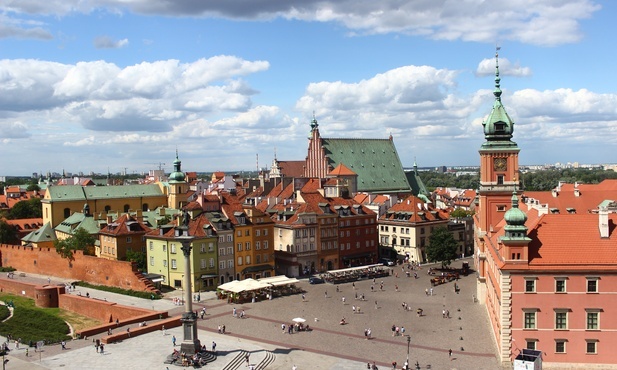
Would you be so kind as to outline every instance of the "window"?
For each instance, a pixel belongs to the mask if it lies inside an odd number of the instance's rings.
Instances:
[[[528,293],[535,293],[536,279],[534,278],[525,278],[525,292]]]
[[[233,241],[232,238],[233,237],[230,233],[229,236],[228,234],[226,240],[227,242],[231,242]]]
[[[238,230],[237,232],[237,236],[240,237],[242,236],[242,234],[241,230]]]
[[[255,236],[260,236],[261,234],[261,232],[258,228],[255,232]]]
[[[251,244],[250,242],[246,242],[245,244],[245,248],[247,251],[251,249]]]
[[[586,353],[589,354],[597,354],[597,340],[593,339],[587,339],[586,342]]]
[[[256,255],[255,261],[257,264],[261,263],[261,255],[257,254],[259,255]]]
[[[225,261],[220,261],[219,264],[219,269],[225,269]]]
[[[590,293],[597,293],[598,291],[598,278],[594,278],[587,278],[587,292]]]
[[[206,252],[206,245],[205,243],[201,243],[200,248],[200,252],[202,253]]]
[[[566,340],[564,339],[556,339],[555,342],[555,353],[566,353]]]
[[[263,231],[263,235],[266,236],[268,235],[268,229],[264,229]]]
[[[153,241],[150,241],[149,243],[149,247],[152,252],[154,248],[153,244]]]
[[[263,254],[263,261],[264,263],[269,261],[269,257],[268,256],[270,255],[266,254]]]
[[[568,323],[567,318],[568,310],[566,309],[556,309],[555,312],[555,330],[567,330],[568,328]]]
[[[154,266],[154,258],[152,255],[150,258],[150,265],[153,266]]]
[[[242,251],[242,243],[237,243],[237,251],[240,251],[238,252]]]
[[[250,255],[248,256],[246,256],[245,259],[245,264],[247,264],[247,265],[251,263],[250,261],[251,261]]]
[[[205,269],[206,267],[206,259],[200,259],[200,267],[201,269]]]
[[[268,249],[268,241],[263,241],[263,249]]]
[[[242,256],[239,256],[237,260],[237,265],[240,266],[242,265],[242,260],[243,262]]]
[[[175,254],[176,252],[176,246],[173,242],[170,247],[170,253]]]
[[[129,243],[133,242],[132,241],[132,239],[130,236],[126,238],[126,242]]]
[[[219,248],[219,256],[224,256],[225,254],[225,248]]]
[[[536,329],[536,321],[537,309],[525,309],[524,312],[524,329]]]
[[[227,254],[229,255],[233,255],[233,247],[227,247]]]
[[[171,259],[171,268],[173,269],[177,269],[177,263],[176,259]]]
[[[246,230],[245,231],[245,236],[250,236],[250,230],[248,229]]]
[[[162,250],[163,248],[163,252],[166,252],[167,248],[167,245],[163,245],[162,248],[163,246]]]
[[[209,268],[213,268],[215,265],[214,258],[210,258],[209,261]]]
[[[555,283],[555,292],[558,293],[566,293],[566,279],[564,278],[556,278]]]
[[[255,248],[256,250],[260,250],[261,249],[261,245],[259,241],[258,240],[255,244]]]
[[[498,205],[497,207],[497,211],[500,212],[505,212],[506,210],[506,206],[504,205]]]
[[[234,266],[233,260],[228,260],[228,268],[233,268]]]
[[[497,178],[497,184],[500,185],[504,184],[504,176],[502,175],[498,175]]]
[[[208,247],[208,252],[213,252],[214,250],[214,244],[213,242],[209,242]]]
[[[526,339],[526,349],[535,350],[536,350],[536,347],[537,339]]]
[[[599,323],[600,309],[586,309],[586,329],[589,330],[599,330],[600,328]]]
[[[163,266],[166,267],[167,267],[167,260],[163,260]]]

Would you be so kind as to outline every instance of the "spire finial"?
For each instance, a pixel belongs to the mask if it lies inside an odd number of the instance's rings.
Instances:
[[[495,63],[496,67],[495,76],[495,84],[494,95],[496,99],[496,100],[500,101],[500,97],[502,93],[500,87],[499,66],[498,62],[500,46],[496,46],[495,57]]]

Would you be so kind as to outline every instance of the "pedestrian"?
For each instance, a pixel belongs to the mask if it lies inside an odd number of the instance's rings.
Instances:
[[[328,295],[326,290],[324,294],[325,298],[328,298]]]
[[[221,334],[221,325],[218,325],[218,333]]]
[[[164,324],[162,327],[163,336],[166,336],[167,334]]]
[[[100,352],[98,353],[103,354],[104,352],[104,346],[102,342],[100,345]]]
[[[395,285],[395,291],[398,292],[399,290],[398,285]]]
[[[286,326],[284,323],[282,324],[281,325],[281,329],[282,327],[283,334],[285,334]]]
[[[292,370],[297,370],[297,366],[295,364],[292,366]]]
[[[346,301],[344,296],[343,295],[342,300],[343,306],[345,304],[345,300]]]
[[[392,334],[392,336],[395,336],[396,326],[393,324],[391,328]]]
[[[376,300],[375,303],[375,309],[378,309],[378,304]]]
[[[356,312],[356,307],[354,304],[352,307],[353,314],[357,313]]]
[[[452,360],[452,351],[450,348],[448,352],[450,360],[451,362]]]
[[[61,348],[62,350],[66,350],[66,342],[63,340],[61,343]],[[18,345],[18,343],[16,348],[18,349],[19,348]]]
[[[340,291],[338,286],[336,286],[336,292],[339,292]]]
[[[358,298],[358,294],[359,293],[355,292],[355,297],[356,301]]]
[[[305,295],[303,292],[302,294],[301,298],[302,296],[302,301],[305,301]]]
[[[446,310],[446,318],[450,318],[449,311],[450,310]]]
[[[356,286],[355,288],[355,282],[352,282],[352,287],[355,291]]]
[[[173,336],[172,337],[172,341],[174,348],[176,345],[176,339],[175,335]]]
[[[250,362],[250,353],[247,353],[245,356],[245,358],[247,365],[248,366]]]
[[[428,288],[426,288],[425,291],[425,295],[428,296],[429,294]]]
[[[213,340],[212,345],[212,352],[215,353],[216,353],[216,344]]]
[[[128,337],[130,338],[130,328],[127,328],[126,332],[127,332]]]
[[[226,327],[224,324],[222,327],[222,334],[225,334],[226,328]]]
[[[393,361],[392,364],[392,369],[396,369],[397,362],[395,361]]]
[[[430,288],[430,296],[433,296],[433,288]]]
[[[368,339],[371,339],[371,336],[372,332],[370,328],[369,328],[367,332]]]
[[[235,307],[234,307],[232,312],[233,316],[233,317],[237,317],[237,311]]]
[[[442,311],[442,318],[446,318],[446,311],[444,308]]]
[[[405,328],[403,327],[402,326],[400,330],[402,336],[403,335],[405,334]]]
[[[48,278],[47,281],[48,279],[48,284],[51,284],[51,280],[49,276]]]
[[[245,312],[246,311],[242,310],[240,316],[240,318],[243,318],[241,319],[245,318]]]
[[[95,349],[98,354],[99,352],[100,342],[96,341],[95,344]],[[35,353],[36,351],[36,346],[35,348]]]

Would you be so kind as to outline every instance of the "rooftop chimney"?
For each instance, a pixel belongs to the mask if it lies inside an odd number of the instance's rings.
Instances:
[[[600,237],[603,238],[608,238],[609,236],[609,226],[608,213],[608,209],[605,207],[601,207],[598,214],[599,214],[599,225]]]

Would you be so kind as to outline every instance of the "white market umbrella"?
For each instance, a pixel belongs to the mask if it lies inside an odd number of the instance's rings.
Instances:
[[[297,317],[299,318],[295,318],[291,321],[298,323],[303,323],[307,321],[303,318]]]

